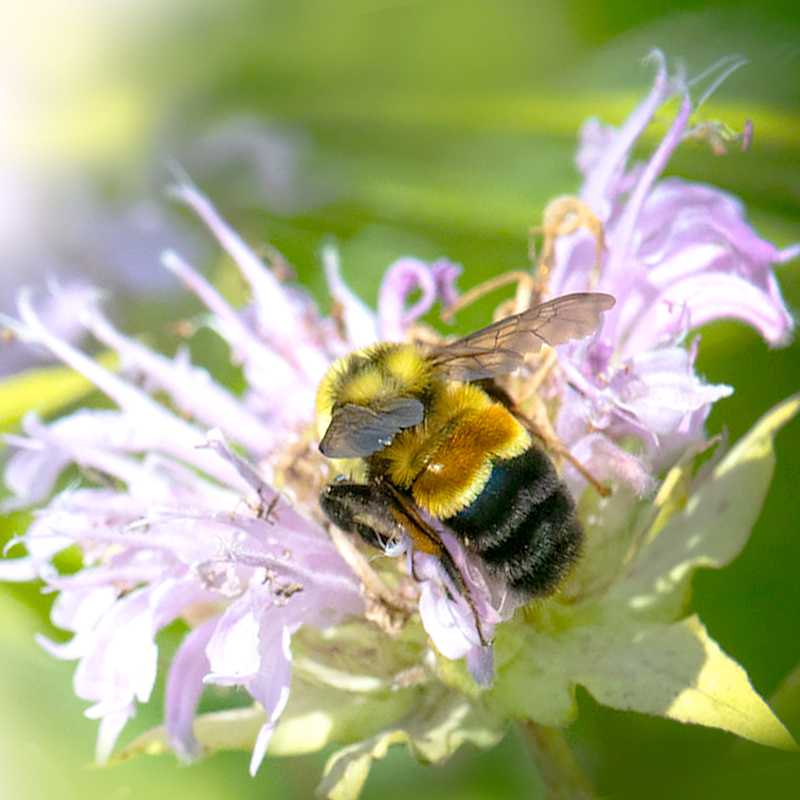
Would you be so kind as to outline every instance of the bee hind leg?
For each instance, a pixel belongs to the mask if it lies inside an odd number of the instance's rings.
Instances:
[[[438,532],[421,517],[415,505],[399,491],[387,485],[393,498],[395,506],[393,512],[395,517],[409,536],[416,551],[434,556],[442,567],[457,593],[462,596],[470,608],[481,644],[484,648],[490,644],[483,632],[479,613],[466,580],[452,556],[443,543]],[[413,554],[411,564],[412,576],[418,580],[414,571]]]
[[[576,458],[562,442],[554,430],[546,409],[536,393],[539,387],[556,363],[555,353],[551,351],[545,358],[541,366],[532,378],[533,389],[527,389],[517,402],[509,393],[493,380],[477,381],[476,383],[493,399],[504,405],[507,409],[528,431],[536,439],[541,442],[548,451],[570,463],[601,497],[608,497],[611,493],[610,488],[600,483],[583,464],[580,460]],[[521,409],[520,403],[530,401],[530,409],[527,413]]]
[[[462,574],[454,560],[447,549],[443,547],[439,560],[458,593],[462,596],[467,603],[471,611],[477,632],[482,646],[486,647],[492,643],[486,639],[482,629],[480,617],[472,595],[466,582]]]

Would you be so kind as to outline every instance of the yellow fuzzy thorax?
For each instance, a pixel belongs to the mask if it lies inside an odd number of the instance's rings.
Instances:
[[[390,398],[401,397],[416,397],[425,392],[433,380],[433,370],[429,359],[414,345],[390,343],[382,343],[363,348],[337,360],[325,375],[318,390],[316,404],[318,435],[322,437],[330,424],[334,406],[350,403],[369,406]]]
[[[335,362],[321,383],[317,397],[317,421],[320,438],[325,435],[337,406],[352,404],[378,408],[383,401],[404,397],[424,398],[426,409],[423,423],[398,432],[390,444],[367,458],[337,459],[331,464],[338,473],[358,482],[366,481],[372,473],[384,475],[396,486],[410,491],[416,503],[435,517],[446,520],[472,503],[486,486],[494,463],[519,456],[532,446],[530,435],[505,407],[494,401],[476,385],[444,381],[429,358],[415,346],[386,343],[361,349]]]
[[[405,489],[410,489],[416,503],[437,518],[446,519],[471,504],[485,487],[491,474],[493,463],[519,456],[531,446],[531,438],[527,431],[504,407],[490,399],[480,388],[467,384],[449,383],[436,398],[423,424],[401,432],[380,456],[390,481]]]

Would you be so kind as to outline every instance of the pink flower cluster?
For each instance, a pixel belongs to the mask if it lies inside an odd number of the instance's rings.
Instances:
[[[91,704],[86,714],[101,721],[96,758],[104,762],[137,705],[150,698],[158,663],[157,634],[166,626],[182,620],[188,630],[168,670],[166,724],[175,751],[188,758],[197,752],[192,725],[204,685],[241,686],[264,708],[265,719],[252,756],[251,771],[257,770],[288,697],[292,673],[291,639],[301,626],[324,627],[365,611],[362,586],[321,525],[315,495],[298,480],[279,495],[273,487],[289,452],[309,445],[317,384],[335,358],[373,341],[404,338],[409,326],[437,302],[453,303],[458,267],[444,260],[430,265],[408,257],[388,269],[375,314],[341,280],[335,252],[325,251],[323,262],[336,313],[323,317],[306,292],[278,281],[194,188],[183,184],[175,193],[201,216],[248,282],[253,300],[243,311],[232,308],[188,263],[171,251],[163,261],[208,307],[208,323],[229,345],[232,359],[242,367],[247,389],[237,397],[181,352],[169,359],[118,333],[103,316],[94,292],[54,298],[62,310],[120,358],[121,371],[110,371],[50,330],[37,314],[28,293],[18,298],[19,319],[3,321],[23,339],[45,350],[84,375],[114,403],[113,410],[83,409],[47,423],[29,414],[19,435],[7,437],[13,451],[4,474],[13,507],[38,507],[29,530],[19,540],[27,554],[0,562],[0,580],[41,581],[56,594],[52,622],[74,635],[67,644],[42,643],[55,657],[76,660],[75,692]],[[702,436],[702,427],[713,403],[730,393],[730,387],[706,385],[694,371],[696,340],[686,343],[691,332],[712,319],[731,316],[755,326],[771,344],[784,343],[794,326],[778,290],[772,267],[797,255],[800,247],[781,251],[758,237],[745,221],[741,203],[718,189],[660,176],[672,151],[687,134],[692,105],[684,80],[668,76],[662,60],[653,91],[618,130],[591,120],[584,128],[577,162],[585,177],[581,200],[603,227],[599,261],[597,233],[584,226],[556,240],[550,283],[553,295],[590,289],[611,293],[618,300],[596,336],[558,348],[563,381],[556,431],[577,457],[599,478],[630,483],[645,493],[661,470]],[[454,659],[466,655],[476,677],[484,682],[491,677],[491,655],[479,643],[470,609],[447,591],[438,564],[417,553],[414,574],[422,580],[419,608],[424,626],[442,654]],[[674,95],[679,99],[678,116],[647,163],[630,163],[631,149],[660,106]],[[503,617],[487,603],[482,578],[459,560],[488,630]],[[77,543],[83,555],[83,567],[73,575],[58,574],[53,557]],[[306,458],[317,478],[324,481],[322,460],[315,455]],[[578,496],[583,479],[568,470],[567,479]],[[73,481],[48,499],[65,473]],[[453,538],[454,559],[464,558]]]

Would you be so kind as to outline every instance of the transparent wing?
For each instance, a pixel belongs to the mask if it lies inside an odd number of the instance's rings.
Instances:
[[[474,381],[509,373],[522,364],[525,354],[538,352],[543,343],[553,346],[589,335],[600,325],[600,313],[611,308],[617,302],[611,295],[600,293],[575,293],[559,297],[497,322],[451,343],[434,348],[431,354],[434,364],[442,370],[450,380],[465,382]]]
[[[389,445],[397,433],[406,428],[419,424],[423,420],[424,412],[423,404],[419,400],[412,398],[396,398],[372,407],[354,404],[346,404],[337,408],[333,412],[331,422],[319,446],[321,453],[329,458],[348,458],[365,457]]]

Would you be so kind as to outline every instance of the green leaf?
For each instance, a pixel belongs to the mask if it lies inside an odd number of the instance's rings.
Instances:
[[[626,568],[624,578],[608,592],[570,606],[552,600],[538,605],[532,624],[519,636],[518,650],[500,670],[496,690],[510,713],[519,708],[541,724],[556,725],[558,711],[569,712],[568,700],[576,683],[585,686],[599,702],[615,707],[721,728],[763,744],[785,748],[795,747],[790,735],[755,691],[742,667],[722,652],[696,617],[665,625],[680,611],[691,574],[699,566],[720,567],[734,558],[743,547],[762,506],[774,470],[773,436],[800,410],[800,395],[785,400],[762,418],[693,489],[688,467],[673,471],[658,498],[658,508],[648,536]]]
[[[518,614],[515,618],[497,629],[494,645],[495,649],[496,675],[489,697],[514,718],[534,720],[544,726],[563,727],[573,720],[578,711],[575,696],[575,682],[568,666],[576,654],[570,653],[563,634],[555,630],[547,630],[541,619],[536,620],[536,625],[527,622]],[[550,602],[546,601],[538,607],[544,614]]]
[[[291,697],[270,742],[268,753],[278,756],[295,755],[317,751],[331,743],[346,744],[363,740],[403,716],[414,702],[417,690],[410,688],[393,691],[389,689],[379,692],[352,692],[338,691],[329,685],[315,684],[294,680]]]
[[[648,623],[632,629],[626,637],[621,629],[606,638],[594,637],[587,651],[582,674],[575,677],[598,701],[613,708],[663,716],[683,722],[723,729],[764,745],[789,750],[798,749],[791,735],[752,686],[744,669],[722,651],[695,615],[670,625]]]
[[[518,650],[507,664],[501,665],[492,695],[513,716],[531,719],[542,725],[563,726],[574,716],[574,685],[583,685],[600,703],[612,707],[723,729],[756,742],[784,749],[796,749],[793,738],[752,686],[744,669],[719,648],[696,616],[669,624],[608,616],[602,619],[596,606],[593,621],[587,608],[583,619],[578,614],[568,629],[547,636],[541,631],[517,631]]]
[[[773,443],[776,433],[800,410],[800,395],[794,395],[772,409],[730,450],[697,489],[684,499],[685,487],[680,479],[674,481],[675,490],[681,497],[673,501],[667,499],[661,508],[675,511],[665,523],[660,515],[648,540],[631,563],[626,577],[607,599],[659,619],[680,613],[692,573],[699,567],[720,567],[729,563],[743,548],[759,515],[774,471],[775,461]]]
[[[289,702],[270,741],[268,752],[274,756],[300,755],[317,751],[332,743],[342,744],[362,740],[403,715],[414,701],[416,693],[413,689],[386,692],[381,695],[358,692],[339,691],[328,685],[316,685],[295,677]],[[259,705],[246,708],[203,714],[194,719],[194,732],[204,756],[223,750],[252,750],[261,727],[266,720],[266,714]],[[110,759],[109,765],[116,765],[143,755],[160,755],[172,751],[165,727],[159,726],[137,737]]]
[[[792,732],[800,731],[800,665],[797,665],[782,681],[778,689],[770,698],[770,704]]]
[[[211,713],[198,716],[194,722],[194,731],[203,753],[207,755],[220,750],[252,749],[261,726],[266,720],[266,715],[263,709],[258,706]],[[116,753],[106,762],[106,766],[115,766],[143,755],[160,755],[173,751],[164,726],[158,726],[138,736],[125,747]]]
[[[464,744],[471,743],[483,749],[496,745],[504,735],[505,718],[481,703],[474,702],[443,687],[434,684],[426,691],[418,693],[416,704],[406,716],[396,724],[365,740],[339,751],[328,761],[318,793],[331,800],[353,800],[359,796],[373,761],[382,759],[392,744],[405,744],[416,758],[424,763],[440,764]]]
[[[744,669],[734,660],[724,653],[716,642],[709,637],[706,629],[695,615],[680,622],[703,647],[705,658],[702,668],[691,686],[686,689],[677,697],[668,710],[667,716],[674,719],[723,729],[755,742],[777,748],[795,751],[799,749],[791,735],[767,704],[754,689]]]
[[[18,423],[27,411],[34,411],[41,415],[48,415],[84,397],[94,389],[93,384],[78,372],[66,367],[51,367],[42,369],[32,369],[6,378],[0,381],[0,430],[7,429]],[[118,360],[116,354],[106,352],[97,359],[99,363],[110,369],[115,368]]]

